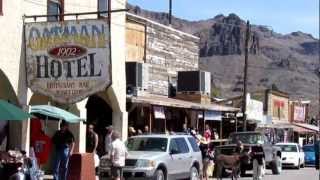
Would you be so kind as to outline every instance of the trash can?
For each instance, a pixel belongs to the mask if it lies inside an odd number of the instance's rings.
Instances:
[[[76,153],[72,155],[69,160],[69,165],[68,180],[95,180],[95,172],[94,161],[94,157],[92,153]]]

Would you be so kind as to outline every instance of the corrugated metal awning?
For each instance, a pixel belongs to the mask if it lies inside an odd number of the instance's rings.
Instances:
[[[299,133],[302,134],[310,133],[314,133],[316,132],[311,130],[295,125],[293,125],[293,129],[294,131]]]
[[[170,98],[164,96],[156,95],[145,95],[143,96],[127,96],[127,100],[133,103],[144,104],[157,105],[171,107],[182,108],[198,110],[209,110],[213,111],[230,112],[236,112],[240,111],[240,109],[231,107],[218,105],[214,104],[203,104],[186,101]]]
[[[319,132],[319,127],[309,124],[303,123],[293,123],[293,125],[300,127],[313,132]]]

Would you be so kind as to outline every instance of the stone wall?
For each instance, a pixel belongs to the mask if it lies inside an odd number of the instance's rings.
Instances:
[[[127,14],[127,19],[128,19],[145,24],[146,28],[146,51],[145,62],[149,64],[149,76],[148,91],[153,94],[168,95],[168,81],[171,79],[176,79],[177,71],[198,70],[199,52],[199,38],[194,36],[177,30],[172,28],[152,21],[132,14]],[[171,82],[174,84],[177,82]]]

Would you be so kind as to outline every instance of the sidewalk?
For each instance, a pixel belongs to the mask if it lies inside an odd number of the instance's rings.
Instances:
[[[53,180],[53,175],[44,175],[44,179],[42,180]],[[96,176],[96,180],[99,180],[99,178],[100,177]]]

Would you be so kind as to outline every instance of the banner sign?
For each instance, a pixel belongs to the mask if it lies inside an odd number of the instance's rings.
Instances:
[[[89,20],[74,20],[59,22],[38,22],[25,24],[26,56],[26,65],[28,86],[32,91],[37,92],[50,97],[55,101],[68,104],[77,102],[95,93],[103,90],[111,84],[111,69],[109,31],[109,27],[106,20],[87,19]]]
[[[222,121],[222,113],[218,111],[205,111],[205,120],[208,121]]]
[[[303,106],[296,106],[295,104],[294,109],[294,119],[292,119],[296,122],[305,122],[306,116],[305,107]]]
[[[260,122],[262,121],[264,117],[263,116],[263,102],[258,101],[253,99],[249,99],[251,100],[247,101],[247,118],[248,120],[252,120]]]
[[[154,111],[154,115],[155,119],[166,119],[165,116],[164,107],[160,106],[153,106]]]

